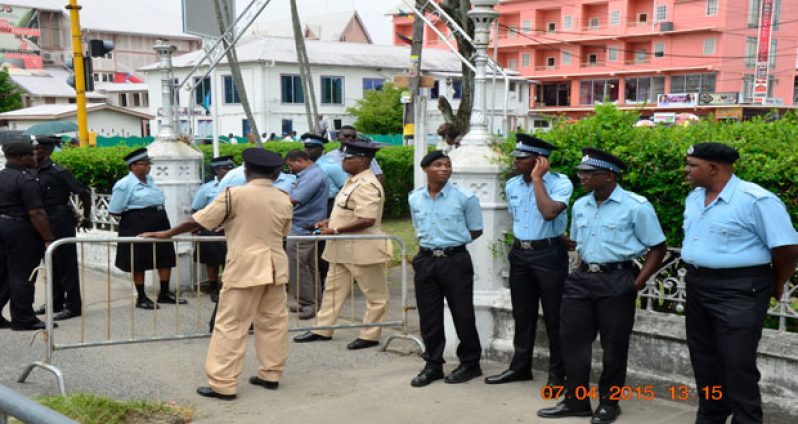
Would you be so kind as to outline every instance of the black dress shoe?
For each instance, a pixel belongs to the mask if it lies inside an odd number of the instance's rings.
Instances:
[[[486,384],[500,384],[517,381],[525,381],[532,380],[533,376],[531,370],[516,370],[508,369],[499,374],[487,377],[484,380]]]
[[[45,322],[39,321],[36,321],[28,323],[20,324],[11,323],[11,331],[26,331],[45,330],[46,326]],[[58,326],[55,322],[52,328],[57,328]]]
[[[613,423],[621,413],[621,410],[619,406],[610,404],[611,405],[599,405],[599,406],[593,415],[591,419],[591,424],[606,424]]]
[[[280,382],[274,382],[262,379],[256,376],[249,377],[249,383],[254,385],[258,385],[270,390],[277,390]]]
[[[195,390],[200,396],[215,398],[228,401],[231,401],[237,398],[237,394],[228,395],[222,394],[214,391],[211,387],[203,386],[204,387],[199,387]]]
[[[75,309],[65,308],[60,312],[56,313],[53,317],[54,321],[59,321],[68,319],[80,316],[81,314],[80,309]]]
[[[379,341],[360,339],[362,338],[358,338],[347,345],[347,349],[351,350],[355,350],[367,348],[379,345]]]
[[[422,371],[415,377],[411,381],[411,386],[416,387],[423,387],[428,385],[434,381],[439,380],[444,378],[443,370],[441,366],[437,364],[430,364],[428,363]]]
[[[37,315],[42,315],[46,314],[46,305],[42,305],[37,309],[33,312]],[[61,311],[63,309],[61,308],[54,307],[53,310],[54,313],[57,313]]]
[[[157,299],[157,303],[170,304],[188,304],[187,300],[179,298],[174,295],[170,293],[160,293]]]
[[[11,328],[11,323],[7,320],[4,317],[0,316],[0,329],[4,329]]]
[[[145,309],[150,310],[159,309],[160,307],[152,302],[149,298],[145,297],[137,299],[136,304],[136,308]]]
[[[482,375],[481,369],[478,365],[467,367],[461,364],[455,369],[452,373],[445,377],[445,383],[452,384],[456,384],[466,382],[472,379]]]
[[[297,343],[302,343],[320,341],[327,341],[331,340],[331,337],[320,335],[309,331],[293,338],[293,341]]]
[[[543,418],[559,418],[573,416],[585,417],[593,415],[589,406],[577,409],[569,407],[565,402],[560,402],[557,406],[538,410],[537,415]]]

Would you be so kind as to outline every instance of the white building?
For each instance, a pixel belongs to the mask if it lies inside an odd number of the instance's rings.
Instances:
[[[384,83],[405,72],[410,56],[408,47],[305,40],[319,112],[323,115],[332,128],[354,123],[354,117],[345,110],[354,106],[367,90],[380,88]],[[283,134],[295,130],[299,135],[308,129],[293,38],[255,37],[238,46],[237,50],[248,97],[260,132]],[[209,77],[193,92],[180,90],[180,117],[183,129],[187,129],[192,119],[197,137],[209,137],[212,133],[211,115],[202,106],[209,93],[211,102],[219,98],[219,134],[243,135],[249,132],[249,126],[234,87],[229,68],[224,60],[216,70],[219,96],[213,96]],[[454,54],[436,49],[426,49],[422,56],[422,71],[427,75],[436,76],[436,86],[428,90],[431,100],[445,95],[455,109],[459,104],[461,63]],[[522,78],[513,77],[508,103],[511,129],[519,125],[526,127],[529,99],[529,82]],[[149,87],[150,113],[157,116],[161,112],[160,75],[154,63],[139,69]],[[182,81],[191,69],[203,56],[203,52],[194,52],[174,57],[174,77]],[[431,134],[443,120],[434,100],[428,104],[427,128]],[[503,104],[504,86],[499,78],[495,107],[500,114]],[[155,133],[157,123],[151,127]]]
[[[93,131],[99,136],[109,137],[114,136],[120,136],[124,137],[133,136],[139,137],[147,135],[146,131],[149,121],[154,117],[151,115],[102,103],[87,104],[87,119],[89,131]],[[77,124],[77,109],[75,104],[49,104],[0,113],[0,125],[7,126],[7,130],[25,130],[33,125],[44,122],[60,120]]]

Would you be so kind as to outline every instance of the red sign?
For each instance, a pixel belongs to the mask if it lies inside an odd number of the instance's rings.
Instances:
[[[769,59],[771,53],[769,49],[771,42],[771,30],[773,6],[774,0],[762,0],[761,4],[757,53],[757,61],[755,75],[753,95],[756,98],[763,98],[767,97],[768,89]]]

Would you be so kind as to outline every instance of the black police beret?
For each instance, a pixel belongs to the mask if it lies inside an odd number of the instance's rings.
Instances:
[[[283,163],[282,157],[278,154],[274,152],[260,148],[248,148],[242,151],[242,157],[246,165],[258,171],[265,172],[271,172],[277,168],[282,167]]]
[[[210,163],[212,168],[221,167],[235,167],[235,164],[233,160],[233,156],[227,155],[223,156],[220,156],[212,159]]]
[[[345,157],[366,157],[373,158],[378,150],[382,147],[380,144],[371,142],[350,142],[348,143],[344,143],[342,151]]]
[[[300,138],[304,143],[306,147],[311,146],[319,147],[323,147],[323,144],[327,143],[328,140],[321,136],[311,133],[304,133]]]
[[[2,147],[3,152],[7,157],[33,155],[34,149],[33,145],[30,143],[20,142],[4,143]]]
[[[732,164],[740,157],[738,151],[732,147],[724,144],[713,142],[701,143],[695,144],[689,147],[686,152],[687,156],[723,163]]]
[[[60,137],[49,135],[51,136],[37,136],[36,139],[37,144],[42,146],[49,147],[61,146],[62,141]]]
[[[511,154],[511,156],[521,158],[536,155],[548,156],[557,148],[553,145],[541,139],[534,136],[522,133],[516,133],[516,144],[515,149]]]
[[[611,171],[616,174],[619,174],[628,168],[627,164],[615,156],[607,152],[594,148],[583,148],[583,157],[576,169],[585,170],[602,169]]]
[[[435,161],[442,158],[448,157],[445,152],[440,150],[436,150],[430,152],[424,156],[420,162],[420,167],[425,167],[429,165]]]
[[[145,148],[139,148],[130,153],[123,158],[128,166],[136,162],[141,161],[146,161],[150,160],[147,149]]]

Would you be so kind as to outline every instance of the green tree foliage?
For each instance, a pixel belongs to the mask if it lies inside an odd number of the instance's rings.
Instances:
[[[373,90],[366,91],[364,97],[356,102],[356,106],[347,108],[347,112],[356,116],[355,126],[360,132],[371,134],[394,134],[402,132],[403,114],[402,106],[400,102],[401,90],[397,89],[392,83],[386,83],[383,87],[381,91]]]
[[[0,113],[22,108],[21,94],[18,88],[11,80],[8,73],[4,68],[0,72]]]

